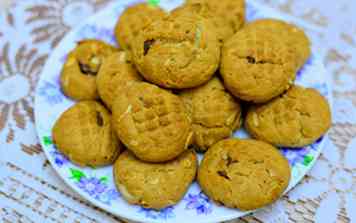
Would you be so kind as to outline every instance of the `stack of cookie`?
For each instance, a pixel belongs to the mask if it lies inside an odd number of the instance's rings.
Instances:
[[[61,83],[63,91],[66,95],[79,102],[62,114],[53,128],[53,139],[58,149],[79,165],[92,166],[114,165],[113,172],[117,187],[128,202],[149,208],[160,209],[177,203],[184,195],[189,186],[196,178],[204,192],[213,200],[228,207],[250,210],[262,207],[275,201],[287,188],[290,178],[290,168],[287,161],[278,151],[277,146],[299,148],[312,143],[329,130],[331,117],[328,103],[317,91],[294,85],[297,71],[302,67],[310,55],[310,42],[302,30],[295,26],[275,19],[265,19],[245,24],[245,4],[243,0],[192,0],[169,13],[159,8],[142,3],[127,8],[120,17],[115,28],[115,34],[121,50],[98,40],[84,40],[70,53],[61,73]],[[245,127],[254,139],[229,139],[236,130],[240,128],[245,113]],[[199,167],[195,152],[206,152]]]

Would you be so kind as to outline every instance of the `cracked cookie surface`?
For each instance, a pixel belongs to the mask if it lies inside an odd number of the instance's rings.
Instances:
[[[197,163],[197,157],[193,151],[187,151],[182,154],[175,160],[163,163],[147,163],[137,159],[130,151],[125,151],[119,157],[114,166],[114,178],[117,187],[125,199],[132,204],[137,204],[146,208],[161,209],[176,204],[185,194],[189,186],[195,178],[198,164]]]
[[[114,29],[116,39],[122,49],[127,50],[131,50],[134,39],[137,37],[138,33],[142,31],[143,28],[152,22],[160,19],[166,15],[163,9],[162,9],[157,6],[152,6],[146,3],[140,3],[127,8],[120,16]]]
[[[245,28],[257,29],[261,29],[267,32],[273,33],[278,36],[281,41],[285,41],[289,45],[294,46],[297,53],[298,59],[298,66],[299,68],[303,66],[311,54],[311,43],[308,37],[303,30],[299,28],[294,24],[290,24],[281,20],[273,19],[260,19],[248,24],[247,24]]]
[[[302,147],[311,144],[325,134],[331,126],[331,113],[329,105],[327,101],[317,90],[309,88],[305,88],[298,86],[294,86],[283,95],[266,104],[258,106],[252,106],[248,111],[245,123],[246,128],[251,135],[255,138],[268,142],[277,146],[290,147]]]
[[[75,49],[70,52],[62,69],[60,80],[62,90],[64,94],[75,100],[94,100],[99,98],[97,90],[96,81],[96,77],[99,71],[104,58],[108,56],[118,50],[110,45],[102,41],[90,39],[79,41]]]
[[[256,103],[264,103],[279,95],[289,88],[294,82],[298,65],[297,54],[294,47],[288,44],[284,41],[280,41],[277,36],[265,31],[261,29],[253,29],[243,29],[237,33],[224,44],[223,49],[220,71],[224,80],[225,87],[234,95],[242,100],[249,101]]]
[[[92,166],[92,167],[108,165],[112,164],[116,159],[119,153],[123,150],[123,146],[119,141],[112,127],[110,114],[102,105],[94,101],[81,101],[74,105],[64,112],[56,122],[52,130],[53,141],[59,151],[66,155],[70,160],[77,164],[84,166]]]
[[[198,171],[198,182],[205,193],[213,200],[228,207],[244,210],[253,210],[267,205],[277,200],[287,188],[290,178],[291,171],[288,162],[275,147],[262,141],[250,140],[228,139],[219,142],[210,148],[205,155]]]
[[[98,74],[96,79],[99,96],[111,111],[115,96],[120,98],[116,93],[118,88],[125,88],[128,83],[132,81],[141,81],[142,79],[141,77],[135,69],[130,57],[128,53],[123,51],[115,53],[104,59],[102,66]]]
[[[122,141],[136,156],[142,160],[150,162],[162,162],[172,160],[188,148],[191,143],[193,133],[191,127],[191,122],[182,100],[177,96],[168,91],[151,84],[142,82],[133,82],[127,88],[117,92],[121,96],[114,101],[113,110],[113,121],[115,129],[119,137]]]
[[[192,126],[194,134],[193,139],[193,143],[199,151],[206,151],[210,146],[223,139],[230,137],[236,129],[240,127],[241,117],[241,108],[239,103],[233,97],[230,93],[226,91],[220,79],[215,77],[207,83],[197,88],[186,90],[181,92],[180,95],[188,110],[188,112],[192,120]]]
[[[162,87],[177,89],[190,88],[198,86],[208,81],[214,74],[218,67],[220,59],[220,44],[214,31],[214,26],[208,19],[202,19],[198,20],[192,17],[181,15],[183,16],[170,16],[160,20],[153,22],[142,30],[136,39],[133,49],[133,56],[135,64],[142,75],[149,81]]]
[[[214,13],[214,17],[219,17],[224,19],[226,24],[228,24],[232,27],[233,31],[233,33],[235,33],[240,30],[243,26],[245,22],[246,7],[245,0],[187,0],[188,5],[189,4],[198,3],[204,3],[208,4],[209,8],[211,8]]]

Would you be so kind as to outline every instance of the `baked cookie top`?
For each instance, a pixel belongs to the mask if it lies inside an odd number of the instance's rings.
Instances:
[[[112,54],[103,61],[101,68],[98,74],[96,79],[98,91],[100,97],[106,105],[111,111],[113,103],[114,102],[115,94],[118,88],[124,88],[129,82],[134,81],[141,81],[142,79],[134,67],[131,59],[129,53],[124,51],[120,51]]]
[[[169,16],[157,21],[153,22],[142,30],[136,39],[133,49],[133,57],[136,65],[141,74],[149,81],[162,87],[178,89],[196,87],[208,81],[217,69],[220,59],[220,45],[214,30],[214,26],[208,19],[202,19],[198,20],[193,17],[187,16]]]
[[[146,208],[161,209],[175,204],[182,198],[195,177],[198,164],[197,163],[197,158],[194,152],[190,151],[187,151],[182,154],[175,160],[163,163],[147,163],[139,160],[130,151],[125,151],[117,160],[114,166],[114,176],[115,182],[122,195],[129,203],[141,205]]]
[[[291,171],[288,162],[280,153],[277,149],[269,144],[260,141],[250,140],[227,139],[219,142],[209,149],[205,155],[198,170],[198,182],[205,193],[213,200],[228,207],[244,210],[251,210],[259,208],[269,204],[278,199],[287,187],[289,183]]]
[[[131,50],[132,45],[133,41],[141,30],[153,21],[160,19],[166,15],[165,11],[157,6],[152,6],[146,3],[141,3],[128,7],[121,15],[118,19],[117,23],[114,30],[117,41],[122,49],[127,50]]]
[[[102,105],[94,101],[81,101],[74,105],[64,112],[56,122],[52,130],[53,141],[59,151],[66,155],[70,160],[77,164],[84,166],[102,166],[112,164],[116,159],[118,155],[123,148],[116,136],[112,127],[110,114]]]
[[[234,33],[238,31],[243,27],[245,20],[246,9],[245,0],[186,0],[187,4],[198,3],[207,3],[209,7],[214,13],[215,17],[219,17],[224,19],[226,24],[230,24],[230,25],[233,29]]]
[[[121,97],[116,99],[113,106],[113,121],[115,129],[119,137],[122,141],[136,156],[142,160],[150,162],[162,162],[174,159],[180,154],[187,149],[191,142],[192,136],[191,124],[187,112],[181,99],[168,91],[147,83],[141,82],[136,82],[121,91],[118,91]]]
[[[226,91],[221,81],[218,77],[215,77],[207,83],[199,87],[181,92],[180,96],[185,104],[192,120],[192,125],[194,134],[193,141],[194,145],[201,151],[206,151],[210,146],[223,139],[230,137],[237,128],[240,127],[241,119],[241,108],[239,103],[230,93]]]
[[[217,16],[215,14],[208,4],[204,1],[200,2],[188,4],[183,5],[175,9],[171,12],[171,15],[176,16],[191,16],[197,19],[201,19],[202,18],[210,20],[213,25],[214,25],[216,34],[218,39],[221,43],[233,35],[235,31],[234,30],[234,26],[230,23],[226,21],[223,17]]]
[[[294,46],[298,56],[298,67],[302,67],[310,56],[311,54],[311,43],[308,37],[302,29],[293,24],[288,23],[281,20],[275,19],[260,19],[247,24],[245,28],[257,29],[261,29],[267,32],[273,33],[277,35],[281,41],[286,41],[290,45]]]
[[[296,77],[297,65],[297,54],[294,48],[284,41],[280,41],[277,36],[259,29],[242,29],[226,42],[223,47],[222,59],[220,71],[224,80],[225,87],[234,95],[242,100],[249,101],[256,103],[261,103],[266,102],[282,93],[292,85]]]
[[[96,76],[99,71],[104,58],[108,56],[117,50],[112,46],[102,41],[91,39],[79,41],[77,47],[70,52],[62,69],[61,75],[60,77],[61,87],[65,95],[66,95],[75,100],[94,100],[99,98],[96,85]]]
[[[248,111],[245,123],[246,128],[251,135],[256,138],[268,142],[277,146],[292,147],[302,147],[311,144],[327,132],[327,131],[331,126],[331,113],[329,105],[327,101],[317,90],[309,88],[305,88],[298,86],[294,86],[283,95],[266,104],[258,106],[252,106]]]

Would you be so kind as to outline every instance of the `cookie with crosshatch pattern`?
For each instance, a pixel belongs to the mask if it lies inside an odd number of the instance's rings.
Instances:
[[[115,53],[104,59],[96,80],[97,82],[97,86],[100,97],[111,111],[113,102],[115,97],[121,97],[115,94],[118,88],[124,88],[129,82],[134,81],[141,81],[142,78],[135,69],[130,57],[129,53],[124,51],[120,51]]]
[[[166,15],[165,11],[157,6],[151,3],[150,4],[146,3],[141,3],[128,7],[121,15],[118,19],[117,23],[114,29],[116,39],[122,49],[127,50],[131,50],[133,41],[141,30],[153,21],[158,20]]]
[[[177,17],[172,15],[153,22],[141,31],[134,42],[132,51],[135,64],[140,73],[150,82],[165,88],[180,89],[196,87],[208,81],[214,74],[218,67],[220,60],[220,43],[217,38],[214,25],[207,19],[201,19],[197,20],[196,18],[182,15]]]
[[[172,161],[161,163],[150,163],[144,162],[135,157],[131,152],[126,151],[121,154],[115,163],[113,173],[116,186],[123,196],[129,203],[141,205],[146,208],[161,209],[175,204],[181,200],[190,185],[195,178],[198,164],[196,154],[190,150],[185,152]]]
[[[110,45],[102,41],[98,40],[90,39],[79,41],[75,49],[70,52],[63,66],[60,78],[61,87],[64,94],[75,100],[95,100],[99,98],[97,90],[96,81],[96,76],[99,71],[104,58],[108,56],[117,50],[117,49]]]
[[[264,103],[279,95],[292,86],[295,80],[298,67],[298,60],[297,53],[294,46],[289,44],[285,41],[281,41],[278,36],[260,29],[254,29],[251,27],[248,29],[243,29],[237,33],[224,44],[223,49],[220,71],[224,80],[225,87],[234,95],[243,100],[258,103]]]
[[[56,122],[52,130],[53,143],[56,145],[57,149],[67,156],[74,163],[84,166],[92,166],[92,167],[109,165],[113,163],[116,159],[123,147],[119,141],[112,127],[111,116],[107,110],[100,103],[93,101],[81,101],[71,107],[63,113]]]
[[[277,146],[288,147],[302,147],[311,144],[324,135],[331,126],[331,114],[330,107],[327,101],[317,90],[310,88],[306,88],[299,86],[294,86],[280,97],[277,98],[268,103],[261,105],[252,106],[248,111],[245,123],[246,128],[252,137],[268,142]]]
[[[221,140],[230,137],[236,129],[240,127],[241,123],[241,108],[239,103],[230,93],[226,91],[221,80],[217,77],[215,77],[207,83],[199,87],[183,91],[179,94],[187,108],[187,109],[192,120],[192,126],[194,134],[193,143],[199,151],[206,151],[211,146]]]
[[[271,145],[262,141],[234,139],[226,139],[217,143],[208,150],[201,163],[198,172],[198,182],[204,192],[214,201],[231,208],[237,208],[244,211],[257,209],[272,203],[279,198],[288,186],[291,175],[291,170],[287,159],[280,153],[278,149]]]
[[[128,87],[117,92],[120,96],[115,101],[113,107],[113,124],[118,136],[121,140],[139,159],[150,162],[162,162],[174,159],[188,148],[191,143],[192,135],[191,122],[189,118],[185,107],[181,99],[177,96],[168,91],[151,84],[142,82],[132,82]]]

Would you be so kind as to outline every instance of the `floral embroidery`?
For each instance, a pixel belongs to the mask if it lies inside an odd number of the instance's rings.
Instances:
[[[206,215],[211,213],[212,211],[212,204],[207,196],[202,192],[199,193],[195,195],[191,194],[190,194],[185,198],[183,199],[188,202],[187,203],[185,209],[191,210],[189,209],[195,209],[198,215],[203,214],[205,214]]]

